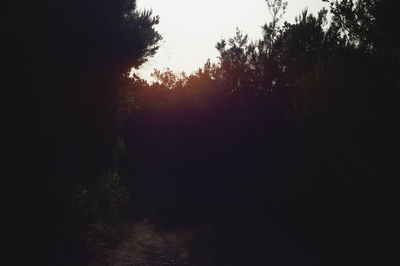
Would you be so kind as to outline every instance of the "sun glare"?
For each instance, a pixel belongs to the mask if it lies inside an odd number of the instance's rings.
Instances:
[[[149,9],[153,10],[154,15],[160,15],[160,24],[156,27],[163,37],[163,41],[159,50],[155,57],[151,58],[138,72],[140,76],[146,79],[151,79],[150,75],[155,68],[162,70],[169,68],[177,73],[183,71],[190,73],[196,70],[200,67],[210,58],[212,62],[216,61],[218,54],[214,44],[223,38],[228,38],[234,35],[237,27],[249,36],[250,40],[260,39],[262,35],[261,26],[268,21],[270,17],[265,0],[249,0],[245,1],[239,0],[205,0],[201,1],[193,0],[138,0],[138,7],[141,9]],[[314,13],[328,4],[319,0],[289,0],[289,5],[284,20],[292,21],[303,9],[307,8]]]

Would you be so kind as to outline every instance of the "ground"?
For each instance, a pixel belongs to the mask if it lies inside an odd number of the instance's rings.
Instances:
[[[91,265],[96,266],[106,265],[121,266],[145,266],[168,265],[189,265],[189,258],[188,247],[193,238],[193,231],[174,230],[170,231],[164,231],[156,229],[151,217],[147,217],[141,221],[133,221],[123,225],[122,233],[118,242],[115,246],[105,246],[98,252],[97,257]]]

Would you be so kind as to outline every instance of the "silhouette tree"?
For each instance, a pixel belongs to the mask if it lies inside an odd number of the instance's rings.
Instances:
[[[136,1],[87,0],[28,4],[7,2],[6,32],[10,37],[1,67],[8,77],[7,111],[10,116],[8,155],[15,179],[12,211],[19,230],[10,231],[11,238],[30,252],[25,259],[44,265],[74,264],[86,236],[98,236],[104,226],[120,216],[131,193],[136,200],[130,212],[143,215],[155,209],[162,215],[162,223],[191,223],[218,224],[224,236],[223,244],[243,255],[233,262],[228,258],[219,258],[217,265],[259,265],[276,261],[263,255],[254,256],[254,250],[264,250],[264,241],[253,243],[254,238],[274,226],[285,231],[295,244],[311,251],[322,264],[352,264],[352,258],[365,265],[382,263],[394,249],[392,218],[398,217],[395,189],[398,182],[395,152],[398,148],[399,53],[395,1],[372,0],[334,1],[331,6],[332,21],[328,20],[328,11],[324,9],[314,15],[305,10],[291,23],[280,23],[288,3],[280,0],[267,1],[271,20],[264,26],[262,40],[250,43],[247,35],[238,30],[232,38],[217,43],[218,62],[209,61],[191,75],[155,70],[153,74],[155,82],[151,83],[129,73],[156,53],[161,36],[153,29],[160,19],[147,11],[137,11]],[[306,255],[299,255],[298,263],[310,264]],[[241,229],[244,223],[251,226],[253,234]],[[352,251],[341,258],[336,250]],[[382,233],[370,229],[381,227]]]
[[[217,219],[215,213],[223,213],[230,205],[235,211],[226,218],[223,227],[240,217],[234,215],[245,210],[255,216],[254,221],[267,224],[267,217],[273,217],[304,246],[312,246],[314,250],[324,249],[331,264],[331,257],[341,265],[346,260],[332,253],[332,247],[342,250],[351,250],[355,254],[348,256],[366,264],[376,263],[386,254],[393,251],[393,244],[388,244],[384,249],[373,244],[383,241],[394,243],[392,238],[373,232],[367,237],[358,227],[366,229],[376,223],[383,226],[388,223],[371,217],[393,217],[399,214],[391,207],[396,197],[391,188],[396,182],[393,156],[388,155],[397,147],[395,120],[398,110],[395,103],[398,99],[397,50],[391,29],[382,14],[390,14],[381,8],[392,8],[389,1],[338,1],[331,5],[332,20],[328,23],[328,11],[324,9],[314,15],[305,10],[291,23],[279,23],[287,5],[282,1],[268,2],[273,21],[264,26],[264,38],[250,44],[246,35],[238,30],[234,37],[216,43],[219,54],[218,63],[207,62],[204,67],[187,77],[181,78],[169,71],[165,73],[157,72],[158,82],[144,85],[139,97],[143,104],[129,119],[128,155],[139,151],[146,156],[135,157],[137,167],[132,172],[141,177],[142,181],[136,190],[153,191],[153,196],[142,195],[144,203],[153,200],[153,206],[181,210],[185,215],[173,211],[178,221],[192,215],[197,220]],[[372,252],[370,258],[361,255],[364,249]],[[228,234],[235,235],[241,230],[237,227]],[[154,183],[162,184],[155,193]],[[320,235],[326,236],[329,241],[321,241]],[[174,201],[171,191],[177,195]]]
[[[64,264],[71,265],[77,254],[77,240],[83,236],[84,224],[75,223],[83,217],[72,217],[71,202],[75,193],[79,193],[81,187],[91,195],[101,191],[100,187],[109,181],[112,188],[118,180],[113,173],[103,179],[108,171],[116,171],[115,154],[119,131],[116,118],[120,89],[126,81],[130,67],[138,67],[157,51],[157,44],[161,37],[154,29],[159,20],[148,11],[137,11],[135,0],[100,1],[46,1],[34,4],[23,1],[16,3],[6,2],[5,24],[8,53],[1,65],[7,71],[7,85],[9,89],[7,108],[11,123],[9,132],[10,144],[7,149],[10,154],[12,173],[16,176],[9,179],[18,192],[14,192],[11,198],[16,230],[10,230],[10,239],[14,239],[15,243],[24,243],[25,257],[14,257],[44,265]],[[98,184],[97,192],[88,190],[91,184]],[[103,194],[112,202],[115,195]],[[100,196],[94,196],[93,200],[101,204]],[[100,216],[110,215],[114,212],[103,212]]]

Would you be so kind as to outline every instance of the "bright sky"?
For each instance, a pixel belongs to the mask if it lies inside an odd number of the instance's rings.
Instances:
[[[262,33],[261,26],[271,19],[265,0],[150,0],[137,0],[139,9],[151,9],[154,15],[160,15],[160,22],[156,29],[163,37],[158,53],[139,69],[139,75],[148,80],[154,68],[164,71],[167,67],[176,72],[184,71],[188,74],[203,66],[208,58],[213,62],[217,60],[218,53],[214,45],[223,38],[227,39],[234,36],[237,27],[249,36],[251,40],[261,39]],[[323,7],[328,7],[329,4],[320,0],[288,0],[289,4],[283,20],[294,21],[295,17],[299,15],[301,11],[307,7],[310,12],[315,13]]]

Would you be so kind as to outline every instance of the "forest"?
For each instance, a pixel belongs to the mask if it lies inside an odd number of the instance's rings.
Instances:
[[[163,19],[150,11],[138,9],[136,0],[61,0],[57,1],[6,1],[1,9],[1,63],[3,98],[5,109],[5,158],[3,176],[3,243],[1,265],[199,265],[242,266],[277,265],[399,265],[400,216],[398,155],[399,145],[400,50],[398,4],[396,0],[332,0],[329,8],[312,15],[306,9],[291,23],[281,20],[289,4],[283,0],[265,0],[268,10],[261,40],[252,41],[238,28],[235,36],[217,41],[218,62],[207,61],[193,73],[154,70],[152,82],[141,78],[131,69],[137,69],[158,52],[162,38],[156,27]],[[183,249],[149,247],[141,261],[133,252],[130,261],[120,262],[108,257],[108,253],[116,254],[128,234],[124,230],[132,230],[131,244],[140,245],[139,229],[127,229],[144,221],[152,226],[152,233],[183,238],[184,232],[192,232]]]

